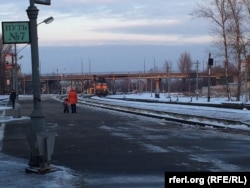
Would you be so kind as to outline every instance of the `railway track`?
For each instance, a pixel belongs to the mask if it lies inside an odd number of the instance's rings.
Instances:
[[[141,115],[151,117],[163,119],[170,121],[177,122],[182,124],[186,124],[197,125],[205,127],[211,127],[223,129],[234,129],[246,131],[246,132],[250,132],[250,123],[245,121],[241,121],[237,116],[230,118],[225,118],[221,117],[219,118],[209,114],[205,115],[199,115],[192,113],[186,113],[169,110],[163,109],[165,110],[153,108],[148,104],[146,109],[144,102],[141,108],[139,104],[133,105],[133,102],[123,102],[119,100],[112,100],[104,99],[106,100],[101,100],[90,98],[83,98],[79,97],[79,103],[82,104],[95,107],[123,112]],[[168,104],[163,104],[166,105]]]

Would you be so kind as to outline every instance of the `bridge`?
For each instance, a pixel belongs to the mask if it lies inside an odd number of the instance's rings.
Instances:
[[[198,73],[198,74],[194,72],[190,73],[179,73],[171,72],[167,73],[161,72],[152,73],[152,72],[147,73],[141,72],[126,72],[122,73],[95,73],[89,74],[91,73],[83,74],[72,74],[68,73],[60,74],[46,74],[40,75],[40,78],[41,82],[52,81],[65,80],[70,81],[75,80],[73,81],[89,80],[93,80],[94,76],[99,77],[104,77],[108,80],[129,79],[157,79],[161,78],[162,79],[171,78],[175,79],[182,78],[197,78],[195,77],[204,78],[208,78],[208,74],[206,73]],[[32,75],[22,74],[19,75],[19,80],[21,80],[25,79],[26,82],[32,81]],[[209,78],[214,78],[218,80],[224,77],[224,73],[211,73]],[[237,73],[233,73],[228,75],[230,76],[228,77],[233,77],[233,80],[235,80],[237,75],[235,74]]]
[[[42,86],[43,84],[44,91],[50,91],[56,87],[61,90],[64,86],[66,82],[71,84],[70,86],[81,88],[80,91],[82,91],[87,88],[91,86],[84,86],[86,81],[93,82],[95,77],[105,77],[107,81],[112,81],[115,85],[115,81],[120,80],[149,80],[153,81],[155,86],[154,90],[160,90],[160,83],[162,79],[198,79],[196,78],[208,80],[208,73],[198,73],[194,72],[190,73],[165,72],[128,72],[116,73],[110,72],[112,73],[101,73],[69,74],[46,74],[40,75],[40,79]],[[19,74],[18,78],[19,80],[19,84],[22,90],[25,90],[27,85],[30,85],[32,82],[32,75]],[[215,84],[221,83],[224,78],[224,73],[211,73],[209,79],[214,80]],[[229,74],[231,82],[237,82],[237,74],[235,73]]]

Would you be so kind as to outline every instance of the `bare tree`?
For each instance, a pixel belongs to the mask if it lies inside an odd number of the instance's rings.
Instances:
[[[172,62],[169,60],[165,60],[165,63],[163,67],[163,71],[164,69],[167,75],[167,85],[168,97],[170,97],[170,75],[169,77],[172,67]]]
[[[173,64],[170,60],[165,60],[164,64],[163,65],[163,70],[166,70],[162,72],[164,72],[168,73],[168,71],[169,73],[172,68]]]
[[[179,69],[181,73],[189,73],[187,74],[191,73],[192,62],[190,54],[191,53],[185,52],[181,54],[179,59],[178,62]],[[182,79],[183,83],[182,84],[182,89],[183,91],[188,90],[190,92],[191,85],[190,84],[190,78],[186,78],[188,79]]]
[[[222,47],[223,51],[224,61],[224,68],[226,84],[226,89],[228,100],[231,100],[231,94],[229,84],[228,72],[229,58],[228,39],[227,37],[228,23],[230,19],[230,12],[227,7],[227,0],[211,0],[213,1],[208,1],[207,0],[205,4],[197,4],[197,8],[193,11],[192,15],[195,17],[206,19],[210,21],[212,26],[211,29],[212,33],[218,36],[217,40],[216,42],[219,48]],[[210,2],[210,4],[207,3]]]
[[[232,49],[233,55],[234,53],[237,60],[238,74],[238,78],[237,95],[236,97],[238,102],[240,100],[241,90],[241,82],[242,84],[241,77],[241,72],[242,56],[246,58],[246,47],[247,43],[245,39],[244,38],[244,17],[243,13],[245,12],[244,9],[243,4],[239,2],[241,1],[236,1],[228,0],[228,4],[230,11],[231,18],[229,24],[229,32],[228,30],[229,42],[230,46]]]
[[[181,54],[178,62],[179,69],[181,73],[189,73],[191,72],[192,62],[190,54],[191,53],[185,52]]]
[[[236,59],[237,62],[238,74],[237,100],[240,100],[241,88],[241,63],[243,60],[242,58],[246,59],[249,46],[249,30],[247,30],[247,26],[250,24],[248,20],[250,16],[250,0],[210,0],[203,4],[197,4],[197,8],[193,11],[192,15],[195,17],[203,18],[211,21],[212,29],[213,33],[217,35],[216,39],[218,47],[223,47],[225,61],[224,68],[225,69],[226,87],[229,101],[231,99],[231,95],[229,86],[228,75],[229,59],[232,58]]]
[[[246,9],[248,13],[248,18],[250,15],[250,1],[248,0],[241,0]]]

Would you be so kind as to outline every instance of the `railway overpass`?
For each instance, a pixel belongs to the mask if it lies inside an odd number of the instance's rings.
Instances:
[[[162,78],[160,79],[169,78],[175,78],[173,79],[182,78],[196,78],[197,76],[200,78],[208,78],[208,74],[206,73],[172,73],[174,72],[168,73],[163,73],[161,72],[153,73],[133,72],[126,72],[122,73],[94,73],[88,74],[90,73],[84,74],[72,74],[68,73],[62,74],[46,74],[40,75],[40,78],[41,82],[61,80],[61,79],[69,81],[94,80],[94,76],[99,77],[104,77],[108,80],[129,79],[139,79],[137,78],[144,79],[155,79]],[[22,74],[19,75],[19,80],[21,80],[25,79],[26,82],[32,81],[32,75]],[[209,78],[214,78],[217,80],[222,79],[220,78],[224,77],[224,73],[211,73]],[[228,76],[233,78],[233,80],[237,79],[236,77],[236,73],[228,74],[230,75]]]
[[[70,82],[70,87],[75,87],[80,88],[81,93],[90,85],[86,85],[86,82],[93,82],[95,77],[105,77],[107,81],[112,82],[115,88],[115,82],[119,80],[150,80],[151,84],[155,86],[155,88],[151,88],[155,91],[160,89],[160,84],[161,80],[166,79],[193,79],[193,80],[197,79],[201,79],[208,80],[208,73],[179,73],[171,72],[167,73],[159,72],[151,73],[153,72],[128,72],[116,73],[110,72],[112,73],[104,73],[70,74],[46,74],[40,75],[40,79],[42,87],[43,87],[42,92],[45,93],[49,93],[57,87],[59,89],[60,87],[60,92],[66,83],[69,84]],[[32,84],[32,75],[19,74],[18,78],[19,82],[20,93],[30,90],[26,87]],[[213,80],[213,84],[221,84],[224,80],[224,73],[210,73],[210,80]],[[237,82],[237,73],[232,73],[234,74],[229,74],[229,78],[230,82]]]

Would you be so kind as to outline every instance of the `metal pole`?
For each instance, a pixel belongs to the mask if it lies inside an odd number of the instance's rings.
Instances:
[[[41,137],[47,140],[49,139],[49,136],[44,136],[46,131],[45,122],[45,117],[42,111],[41,101],[40,84],[39,61],[38,45],[37,22],[37,18],[39,10],[37,8],[34,4],[34,0],[30,0],[30,5],[27,10],[27,14],[30,21],[30,30],[31,50],[32,70],[32,74],[33,96],[33,103],[34,107],[33,111],[30,116],[32,125],[31,126],[31,134],[29,135],[31,148],[31,153],[29,163],[30,167],[40,167],[39,171],[49,170],[49,164],[48,160],[50,160],[46,156],[47,153],[44,151],[47,146],[45,141],[39,142]]]
[[[198,65],[199,63],[197,59],[196,68],[196,100],[198,100]]]
[[[83,59],[81,57],[81,73],[83,76]]]
[[[91,73],[91,63],[90,58],[88,58],[89,64],[89,76]]]
[[[154,59],[154,74],[155,72],[155,57]]]
[[[245,101],[243,102],[248,102],[248,96],[247,87],[248,77],[248,73],[247,68],[248,70],[247,61],[246,59],[245,61]]]
[[[210,71],[211,67],[209,64],[209,61],[211,57],[211,53],[209,53],[208,64],[208,92],[207,101],[210,102],[210,79],[211,69]]]
[[[12,117],[19,118],[21,117],[20,111],[19,96],[18,78],[18,74],[17,69],[18,69],[18,65],[17,60],[18,62],[17,53],[17,46],[15,42],[14,48],[15,46],[14,62],[15,60],[14,64],[13,75],[13,89],[15,90],[16,94],[16,98],[14,112],[14,116]]]
[[[13,89],[15,90],[16,94],[18,94],[17,87],[17,82],[16,84],[17,78],[17,46],[15,42],[14,47],[14,62],[13,77]]]
[[[144,57],[144,75],[145,73],[145,65],[146,57]]]
[[[170,81],[169,74],[170,68],[168,63],[166,61],[167,75],[167,86],[168,94],[168,98],[170,98]]]
[[[26,85],[25,74],[23,74],[24,78],[24,87],[23,85],[24,89],[24,93],[22,94],[26,95]]]

